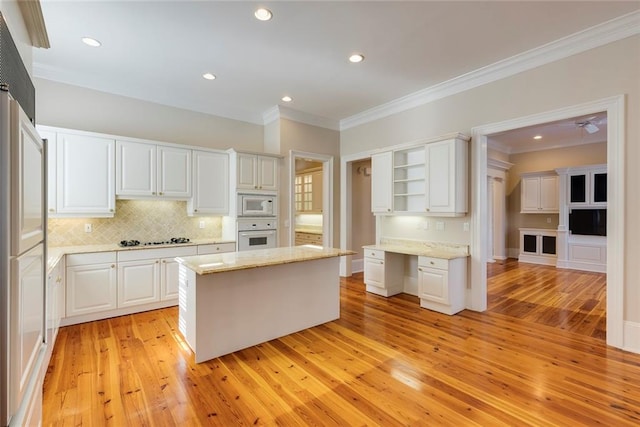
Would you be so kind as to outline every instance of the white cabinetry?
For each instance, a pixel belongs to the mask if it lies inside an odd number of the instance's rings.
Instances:
[[[117,308],[117,296],[116,252],[105,252],[101,253],[75,254],[67,255],[66,288],[66,317],[75,316],[113,309]]]
[[[559,183],[558,176],[553,172],[545,172],[539,173],[527,173],[521,175],[521,213],[559,213]]]
[[[467,258],[444,259],[420,256],[418,259],[418,283],[420,303],[421,307],[447,314],[452,315],[464,309],[465,305],[467,276]]]
[[[263,155],[244,153],[237,153],[236,160],[236,171],[237,175],[236,188],[239,190],[259,190],[278,191],[278,157]]]
[[[467,214],[468,184],[468,144],[466,140],[457,138],[426,144],[427,185],[426,196],[426,212],[438,216],[461,216]]]
[[[189,215],[227,215],[229,212],[229,155],[225,153],[221,153],[193,150],[193,197],[187,202],[187,211]]]
[[[392,159],[393,153],[391,151],[372,155],[371,159],[372,163],[371,182],[371,208],[373,213],[391,213],[393,208],[393,203],[392,182],[393,174]]]
[[[64,299],[65,291],[65,260],[63,256],[50,272],[47,277],[46,314],[47,318],[46,325],[46,342],[48,346],[47,351],[47,358],[44,360],[47,365],[59,330],[61,318],[64,317],[65,309],[65,303]]]
[[[400,254],[374,249],[365,249],[364,268],[364,280],[367,291],[373,293],[384,296],[391,296],[403,292],[404,286],[403,277],[403,256]]]
[[[294,181],[295,208],[297,213],[322,213],[323,184],[322,179],[323,179],[322,170],[317,170],[315,171],[305,171],[297,173]]]
[[[446,217],[457,216],[464,216],[468,210],[468,138],[456,133],[454,136],[404,148],[399,148],[391,152],[372,155],[372,211],[376,213],[417,214]]]
[[[170,146],[119,140],[116,144],[116,195],[121,198],[138,198],[157,197],[171,199],[188,199],[191,195],[191,150]]]
[[[556,240],[557,242],[557,231],[549,229],[520,228],[520,253],[518,259],[520,262],[524,262],[555,266],[557,257]]]
[[[55,199],[49,201],[49,217],[113,217],[115,209],[115,140],[79,134],[56,133],[56,157],[55,168],[56,180],[48,182],[50,186],[55,186]],[[50,196],[54,191],[49,190]]]
[[[197,255],[204,255],[221,253],[234,252],[236,251],[236,246],[235,242],[226,242],[228,243],[206,244],[202,245],[198,245],[197,250]]]
[[[119,308],[155,302],[160,300],[159,286],[160,280],[160,260],[156,259],[152,260],[118,261],[118,287],[117,296]]]
[[[607,165],[592,165],[590,166],[572,168],[568,169],[568,201],[569,207],[576,208],[583,208],[596,207],[601,208],[607,206]]]

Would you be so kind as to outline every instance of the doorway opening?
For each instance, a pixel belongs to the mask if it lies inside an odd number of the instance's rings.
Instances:
[[[290,221],[289,246],[309,244],[328,247],[333,247],[333,156],[292,150],[289,155],[290,175],[289,217]]]
[[[548,112],[478,127],[473,129],[473,175],[475,179],[474,197],[472,245],[472,277],[469,304],[474,310],[483,311],[487,309],[487,262],[489,258],[487,225],[489,220],[489,207],[487,181],[491,136],[512,130],[579,117],[594,115],[604,112],[607,118],[606,157],[608,167],[607,198],[608,213],[606,223],[607,236],[606,243],[606,336],[607,344],[623,349],[625,328],[623,317],[624,307],[623,301],[624,245],[624,143],[624,96],[614,97]],[[558,231],[568,232],[559,226]],[[567,214],[561,211],[560,215]]]

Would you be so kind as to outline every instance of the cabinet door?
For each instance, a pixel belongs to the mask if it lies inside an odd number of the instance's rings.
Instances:
[[[540,210],[544,212],[559,212],[559,183],[558,176],[540,176]]]
[[[191,150],[171,147],[157,146],[158,166],[158,180],[157,187],[159,196],[173,198],[189,198],[191,195]]]
[[[257,156],[255,155],[237,153],[237,189],[257,189]]]
[[[11,200],[12,215],[11,219],[12,237],[12,253],[16,255],[23,252],[43,240],[45,227],[44,210],[44,147],[41,138],[25,114],[16,102],[12,102],[11,115],[18,118],[18,125],[11,128],[12,137],[12,178],[13,182]]]
[[[384,153],[376,154],[371,157],[372,162],[371,183],[371,208],[373,213],[390,213],[392,210],[392,202],[393,198],[392,189],[393,172],[392,169],[392,152],[386,152]]]
[[[193,170],[193,196],[188,205],[188,212],[191,214],[204,214],[227,215],[229,211],[229,158],[227,154],[198,151],[194,151]]]
[[[258,189],[276,191],[278,190],[278,158],[261,156],[257,156],[258,172]]]
[[[570,175],[569,180],[569,199],[571,204],[583,204],[587,203],[587,196],[588,192],[587,183],[587,174],[578,174],[576,175]]]
[[[116,265],[115,264],[98,264],[74,266],[67,267],[66,282],[67,293],[66,296],[66,316],[72,316],[93,313],[117,308],[116,289]]]
[[[8,362],[11,374],[11,389],[15,398],[14,402],[20,402],[27,387],[30,378],[35,369],[39,353],[43,345],[45,320],[44,309],[45,278],[43,256],[43,245],[39,245],[21,256],[13,259],[11,263],[12,274],[11,291],[10,318],[11,326],[10,330],[11,355]]]
[[[42,138],[47,140],[47,211],[51,214],[55,214],[56,208],[56,191],[57,187],[56,183],[57,177],[57,162],[56,160],[57,152],[56,133],[39,129],[38,132]]]
[[[80,135],[64,134],[57,133],[57,214],[79,214],[89,216],[113,216],[115,208],[115,141],[110,139]]]
[[[426,144],[426,176],[427,180],[426,187],[426,195],[427,213],[462,215],[467,212],[467,165],[468,161],[467,142],[455,139],[446,141]]]
[[[385,288],[385,268],[384,261],[378,259],[365,257],[364,262],[364,280],[365,284],[375,286],[381,288]]]
[[[521,195],[521,212],[538,212],[540,196],[540,177],[524,177],[521,181],[522,188]]]
[[[418,276],[419,294],[418,296],[423,299],[443,304],[449,304],[448,272],[445,270],[436,269],[425,267],[419,267]]]
[[[312,211],[318,213],[323,213],[323,171],[317,171],[312,173]]]
[[[161,260],[161,271],[160,275],[161,279],[160,290],[160,297],[161,301],[178,299],[179,285],[179,263],[175,261],[175,258],[165,258]]]
[[[594,204],[606,206],[607,202],[607,171],[594,171],[591,175],[592,201]]]
[[[116,195],[121,196],[156,196],[156,145],[142,143],[123,141],[116,141]]]
[[[155,302],[160,300],[159,290],[160,280],[160,273],[159,260],[142,260],[140,261],[127,261],[118,263],[118,308],[126,307]]]
[[[523,253],[537,254],[539,253],[538,244],[538,236],[534,234],[523,234],[522,237],[521,247]]]

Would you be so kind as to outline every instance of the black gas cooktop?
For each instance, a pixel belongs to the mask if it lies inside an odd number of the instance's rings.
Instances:
[[[142,243],[138,240],[123,240],[118,244],[122,247],[141,246],[171,245],[169,244],[182,244],[191,242],[189,238],[181,237],[177,237],[164,241],[158,241],[142,242]]]

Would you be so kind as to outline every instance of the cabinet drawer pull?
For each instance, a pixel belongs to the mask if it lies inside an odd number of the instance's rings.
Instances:
[[[159,192],[159,195],[163,196],[161,195],[165,194],[163,192]]]
[[[157,259],[155,262],[156,264],[160,262],[158,261]]]
[[[111,209],[108,211],[113,212],[114,212],[114,209]]]
[[[115,268],[115,264],[113,264],[112,263],[111,268]]]
[[[420,267],[417,269],[421,272],[423,272],[423,268],[421,267]]]
[[[435,265],[435,262],[434,261],[430,261],[431,266],[432,265]]]
[[[157,193],[153,192],[150,194],[154,195]]]
[[[384,262],[383,261],[379,261],[379,264],[384,264]]]
[[[166,260],[162,260],[162,263],[166,263]]]
[[[49,212],[55,212],[55,209],[51,208],[50,207]]]

